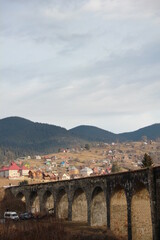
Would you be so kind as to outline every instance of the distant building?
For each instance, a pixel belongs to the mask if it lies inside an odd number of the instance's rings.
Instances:
[[[79,170],[74,166],[70,166],[68,170],[69,170],[70,177],[72,175],[78,175],[79,174]]]
[[[93,170],[90,168],[86,167],[80,170],[80,174],[84,177],[87,176],[91,176],[89,175],[93,173]]]
[[[66,165],[65,161],[62,161],[60,164],[61,167],[65,167]]]
[[[27,167],[23,166],[20,168],[21,177],[22,176],[28,176],[29,173],[29,169]]]
[[[24,166],[20,167],[14,162],[12,162],[11,165],[6,167],[7,166],[2,167],[0,170],[0,176],[3,177],[11,179],[18,178],[21,176],[28,176],[29,169],[28,169]]]
[[[65,180],[69,180],[70,178],[71,177],[67,174],[63,174],[63,175],[62,179]]]
[[[55,161],[51,163],[52,167],[57,167],[57,163]]]

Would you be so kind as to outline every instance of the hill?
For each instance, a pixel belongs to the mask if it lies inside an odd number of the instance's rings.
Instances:
[[[132,132],[129,132],[118,134],[120,141],[137,141],[142,140],[143,135],[144,136],[148,137],[146,138],[150,140],[155,140],[159,138],[160,138],[160,124],[156,123],[158,124],[154,124],[140,129]]]
[[[52,152],[56,150],[61,147],[70,147],[76,145],[78,145],[83,142],[83,141],[72,135],[64,128],[58,126],[46,124],[39,123],[35,123],[29,120],[23,118],[17,117],[8,117],[10,118],[0,119],[0,154],[3,155],[7,154],[10,150],[11,153],[13,150],[17,157],[19,155],[36,153],[36,154]]]
[[[146,127],[140,129],[136,131],[132,132],[116,134],[96,127],[83,125],[67,130],[64,128],[58,126],[40,123],[36,123],[26,119],[18,117],[8,117],[0,120],[0,160],[9,159],[11,160],[18,156],[38,154],[47,154],[56,151],[61,147],[65,148],[83,145],[87,142],[107,142],[109,143],[119,141],[138,141],[142,140],[142,137],[145,136],[149,139],[155,140],[160,137],[160,124],[156,124]]]
[[[124,141],[138,141],[142,140],[142,137],[145,136],[148,138],[146,139],[155,140],[158,138],[160,138],[160,124],[153,124],[153,125],[145,127],[135,131],[131,132],[116,134],[99,128],[91,126],[80,126],[70,129],[70,132],[74,135],[81,138],[86,140],[91,141],[108,142],[117,141],[117,140],[121,142]]]
[[[79,137],[88,141],[97,142],[110,142],[115,141],[116,137],[116,134],[113,133],[93,126],[82,125],[77,127],[76,127],[69,130],[72,135]]]

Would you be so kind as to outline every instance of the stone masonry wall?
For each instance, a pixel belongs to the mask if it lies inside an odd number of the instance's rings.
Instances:
[[[132,198],[131,210],[132,212],[131,217],[132,215],[132,240],[152,240],[152,228],[151,215],[151,211],[150,202],[149,193],[147,189],[144,188],[134,194]]]
[[[128,240],[160,240],[160,166],[152,169],[142,169],[140,170],[108,175],[63,181],[52,182],[41,184],[29,185],[16,187],[12,187],[7,191],[11,191],[16,197],[20,193],[24,195],[26,202],[26,207],[28,211],[33,207],[41,212],[46,207],[50,207],[53,198],[55,212],[57,217],[77,221],[87,220],[90,225],[106,225],[117,235],[126,237],[128,234]],[[47,191],[51,192],[51,196],[47,198],[47,204],[44,200],[44,196]],[[33,196],[37,196],[34,199]]]
[[[116,236],[125,238],[126,240],[128,235],[127,229],[128,230],[127,212],[127,204],[125,192],[123,189],[117,189],[113,195],[112,194],[110,205],[110,223],[111,229]]]

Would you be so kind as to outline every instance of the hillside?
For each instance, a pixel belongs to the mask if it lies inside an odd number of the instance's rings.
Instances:
[[[26,119],[18,117],[8,117],[10,118],[0,119],[0,160],[9,159],[11,160],[18,156],[37,154],[51,153],[58,150],[58,148],[64,148],[78,146],[83,145],[87,142],[106,142],[110,143],[114,141],[140,141],[144,135],[149,139],[155,140],[160,137],[160,124],[156,124],[146,127],[140,129],[136,131],[132,132],[117,134],[101,129],[96,127],[83,125],[67,130],[64,128],[58,126],[40,123],[36,123]]]
[[[81,125],[81,126],[76,127],[69,130],[72,135],[75,136],[79,137],[88,141],[99,142],[108,142],[115,141],[116,138],[116,134],[113,133],[99,128],[97,127],[89,126],[85,125]]]
[[[149,126],[148,126],[132,132],[130,132],[118,134],[120,141],[137,141],[141,140],[143,136],[144,136],[148,137],[146,138],[150,140],[155,140],[159,138],[160,138],[160,124],[154,124]]]
[[[56,150],[61,147],[68,147],[82,143],[82,140],[78,139],[77,137],[73,136],[64,128],[52,125],[39,123],[35,123],[31,121],[22,118],[16,117],[11,117],[0,120],[0,141],[1,155],[3,151],[14,151],[16,155],[40,153],[45,153],[52,152]]]
[[[124,141],[141,141],[143,136],[146,136],[148,139],[153,140],[160,138],[160,124],[153,124],[153,125],[145,127],[135,131],[131,132],[116,134],[113,133],[96,127],[90,126],[80,126],[70,129],[70,132],[75,136],[80,137],[83,139],[90,141],[108,142],[117,141],[117,140],[121,142]]]

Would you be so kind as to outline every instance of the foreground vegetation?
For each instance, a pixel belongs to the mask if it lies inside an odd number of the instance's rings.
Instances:
[[[65,222],[59,221],[52,217],[46,217],[41,219],[13,222],[7,222],[4,224],[0,224],[0,239],[7,240],[22,240],[20,239],[27,240],[76,240],[118,240],[118,238],[115,238],[111,232],[107,231],[106,227],[99,228],[91,227],[87,226],[86,224],[82,223]]]

